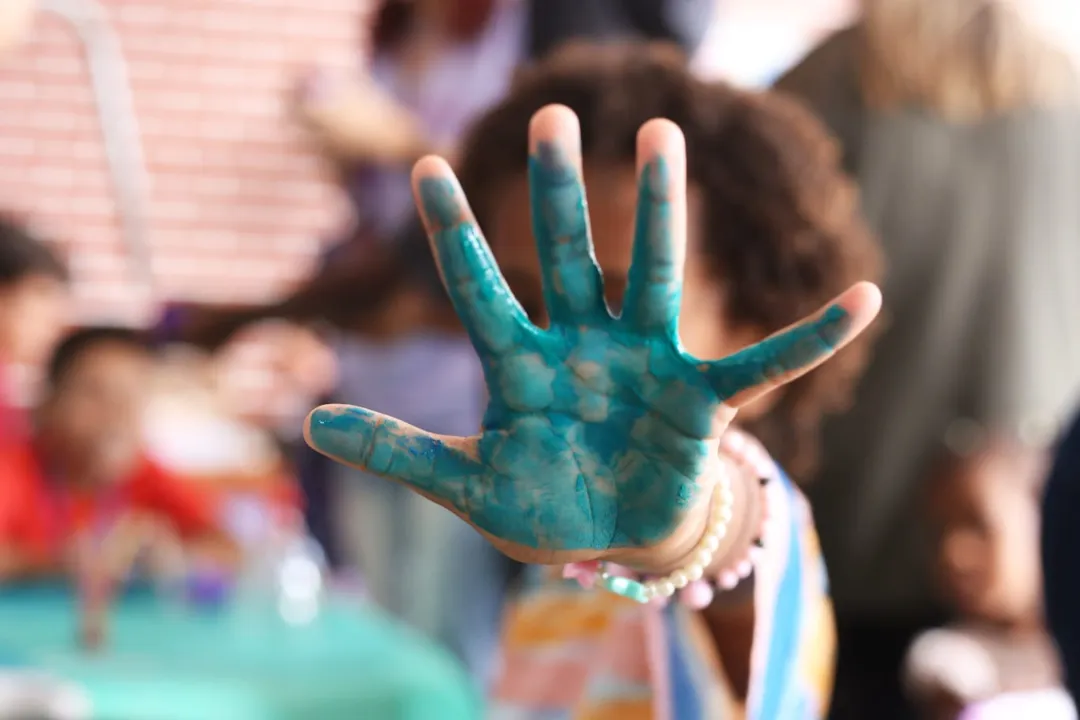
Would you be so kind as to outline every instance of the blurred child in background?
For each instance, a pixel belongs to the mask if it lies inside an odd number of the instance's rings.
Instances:
[[[946,597],[958,617],[951,626],[926,632],[914,641],[907,658],[908,687],[916,703],[924,708],[929,718],[953,720],[963,712],[989,712],[986,705],[1004,697],[1025,717],[1047,719],[1064,717],[1046,710],[1047,698],[1063,695],[1056,651],[1043,626],[1039,541],[1039,502],[1046,469],[1038,453],[1010,450],[984,452],[977,463],[955,462],[935,480],[931,492],[931,508],[938,534],[937,552],[939,576]],[[1066,717],[1073,717],[1070,705],[1065,703]]]
[[[74,542],[86,537],[98,538],[126,518],[136,515],[170,526],[195,555],[231,564],[236,556],[233,543],[219,527],[215,505],[200,489],[172,476],[147,458],[143,451],[142,410],[155,368],[155,356],[137,332],[120,328],[97,328],[74,331],[61,342],[48,365],[46,392],[37,409],[31,435],[0,448],[0,475],[5,485],[0,497],[0,579],[8,580],[70,572]]]
[[[63,329],[66,320],[68,293],[66,269],[48,247],[13,220],[0,218],[0,443],[24,432],[28,423],[25,415],[26,387],[19,376],[20,371],[38,367],[47,357]]]

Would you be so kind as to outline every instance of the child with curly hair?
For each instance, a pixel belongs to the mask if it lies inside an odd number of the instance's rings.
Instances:
[[[813,718],[825,713],[832,662],[832,628],[825,576],[807,506],[780,464],[802,477],[812,466],[822,415],[843,408],[864,360],[863,332],[877,313],[881,295],[867,282],[878,274],[878,251],[857,215],[855,192],[837,167],[836,148],[809,115],[778,97],[698,81],[677,54],[649,46],[570,47],[520,75],[509,96],[474,126],[457,169],[460,185],[445,162],[429,157],[416,164],[414,188],[447,291],[482,362],[490,398],[482,429],[473,437],[438,436],[359,407],[323,406],[310,415],[305,432],[312,447],[337,460],[404,484],[467,521],[505,554],[523,563],[564,566],[565,580],[542,568],[509,610],[491,716],[499,718]]]

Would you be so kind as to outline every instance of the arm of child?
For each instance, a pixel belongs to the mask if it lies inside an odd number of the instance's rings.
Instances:
[[[67,556],[54,557],[29,546],[18,536],[0,532],[0,584],[21,581],[64,576],[71,569]]]
[[[150,465],[140,481],[140,500],[146,504],[148,509],[159,514],[169,522],[184,542],[189,554],[214,561],[227,567],[233,567],[240,562],[240,552],[237,545],[220,524],[216,505],[210,492],[197,484],[171,475],[155,466]]]
[[[999,688],[997,669],[987,650],[975,640],[958,631],[946,629],[935,629],[922,634],[913,643],[907,654],[903,669],[904,684],[911,699],[933,717],[955,718],[962,709],[972,703],[995,694]]]
[[[0,584],[52,575],[55,568],[49,567],[48,563],[42,562],[16,545],[0,541]]]
[[[327,154],[340,161],[354,163],[358,162],[380,164],[411,164],[425,154],[437,150],[430,143],[422,126],[413,113],[380,87],[373,78],[365,76],[336,81],[324,74],[316,74],[303,85],[297,99],[296,110],[298,117],[312,133]]]

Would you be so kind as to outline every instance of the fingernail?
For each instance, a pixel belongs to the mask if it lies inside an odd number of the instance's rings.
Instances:
[[[309,436],[313,447],[323,453],[352,462],[359,460],[364,448],[370,448],[375,428],[372,421],[376,415],[368,410],[356,407],[338,407],[334,408],[319,408],[312,412],[309,421]]]
[[[451,180],[443,177],[427,177],[420,180],[418,184],[419,192],[424,214],[428,224],[433,231],[453,227],[461,222],[461,211],[457,197],[457,188]]]

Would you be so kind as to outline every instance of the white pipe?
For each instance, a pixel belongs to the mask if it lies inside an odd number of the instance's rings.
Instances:
[[[55,14],[68,22],[81,42],[92,85],[104,147],[121,220],[123,240],[130,256],[130,271],[134,282],[148,297],[153,297],[154,279],[150,255],[149,226],[147,217],[148,197],[148,183],[140,132],[134,108],[126,64],[121,46],[104,9],[96,0],[39,0],[41,10]]]

